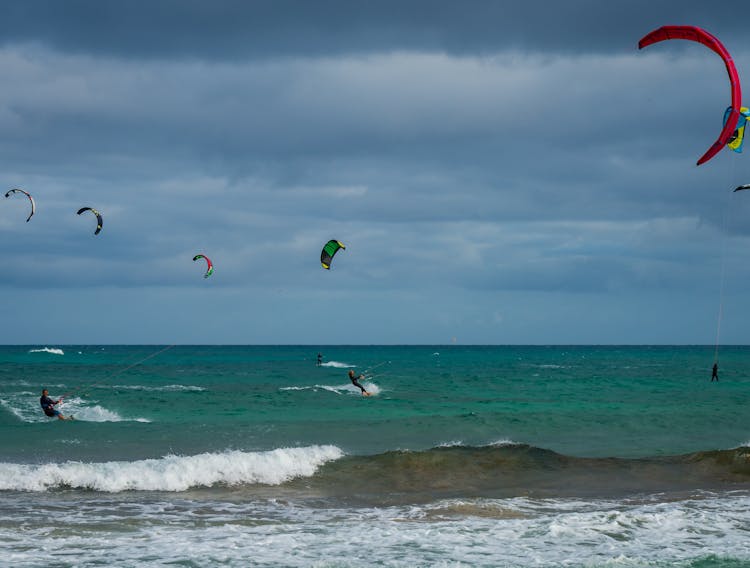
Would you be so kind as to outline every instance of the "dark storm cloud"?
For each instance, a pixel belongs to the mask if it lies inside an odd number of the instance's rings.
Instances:
[[[697,88],[683,95],[680,87],[699,73],[713,73],[712,60],[695,56],[679,66],[659,57],[497,57],[487,60],[407,53],[379,56],[251,64],[205,65],[193,62],[133,64],[105,59],[8,50],[8,73],[18,88],[4,92],[11,118],[23,126],[20,135],[7,136],[5,161],[16,168],[36,155],[42,170],[52,170],[68,180],[64,192],[77,206],[103,193],[95,205],[107,215],[107,245],[99,255],[144,257],[147,250],[169,250],[197,228],[212,244],[241,242],[241,235],[256,241],[259,233],[273,234],[273,240],[288,239],[317,218],[336,223],[383,223],[396,227],[413,222],[436,228],[435,222],[451,223],[642,218],[646,205],[650,215],[674,216],[695,215],[697,203],[709,201],[689,166],[708,141],[680,146],[671,139],[699,139],[691,133],[705,122],[709,136],[717,130],[708,116],[687,120],[668,103],[680,93],[684,109],[702,102]],[[128,270],[126,278],[109,269],[94,279],[74,270],[83,286],[109,279],[131,284],[133,276],[151,282],[158,270]],[[691,173],[668,183],[654,175],[654,164],[674,155]],[[645,82],[670,72],[661,96],[632,95]],[[723,98],[724,80],[717,71],[707,94]],[[669,117],[664,128],[649,128],[655,116]],[[42,204],[50,192],[47,178],[39,186]],[[643,153],[633,141],[647,135],[648,152]],[[57,242],[66,242],[62,231],[71,228],[72,218],[59,228]],[[550,100],[549,84],[558,85]]]
[[[3,3],[0,21],[0,36],[4,44],[37,41],[67,52],[111,54],[120,57],[187,57],[234,60],[248,57],[313,56],[406,50],[446,52],[456,54],[483,54],[511,48],[537,52],[610,52],[632,46],[639,36],[664,23],[692,23],[710,28],[720,28],[724,38],[743,37],[746,31],[740,2],[724,2],[720,6],[699,0],[659,2],[640,0],[627,2],[590,0],[549,1],[531,0],[519,1],[477,0],[462,2],[451,0],[387,1],[315,0],[274,0],[256,1],[234,0],[132,0],[128,1],[50,0],[31,0]]]

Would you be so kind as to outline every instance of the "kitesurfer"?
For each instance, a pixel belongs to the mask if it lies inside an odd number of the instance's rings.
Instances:
[[[718,364],[714,363],[712,369],[712,371],[711,382],[717,381],[716,382],[720,381],[719,380],[718,375]]]
[[[46,416],[54,418],[55,417],[61,420],[67,420],[67,418],[58,410],[53,407],[58,404],[62,401],[62,397],[56,401],[53,401],[50,397],[47,389],[42,389],[42,395],[40,398],[40,404]]]
[[[362,375],[355,376],[354,371],[350,369],[348,372],[349,379],[351,380],[352,384],[361,389],[363,396],[368,396],[371,394],[360,384],[359,384],[358,380],[366,378]]]
[[[317,356],[317,366],[321,366],[322,365],[323,357],[321,353],[318,353]]]

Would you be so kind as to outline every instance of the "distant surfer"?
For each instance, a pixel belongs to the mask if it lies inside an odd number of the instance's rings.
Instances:
[[[355,377],[354,371],[350,369],[348,372],[349,379],[351,380],[352,384],[361,389],[363,396],[370,396],[370,394],[358,381],[365,378],[362,374]]]
[[[322,354],[318,352],[317,357],[317,366],[322,366],[323,358]]]
[[[720,381],[719,380],[718,375],[718,364],[714,363],[712,369],[712,371],[711,382],[717,381],[716,382]]]
[[[56,401],[53,401],[50,397],[47,389],[42,389],[42,395],[40,398],[40,404],[46,416],[53,418],[56,417],[61,420],[72,419],[72,415],[70,418],[66,418],[60,411],[53,407],[58,404],[62,401],[62,397]]]

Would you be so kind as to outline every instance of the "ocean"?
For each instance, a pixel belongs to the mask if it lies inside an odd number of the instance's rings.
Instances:
[[[713,346],[108,346],[0,346],[0,565],[23,566],[586,566],[729,567],[750,566],[750,428],[747,423],[750,388],[750,347],[719,348],[719,382],[710,382]],[[59,409],[74,421],[48,419],[37,402],[44,387],[54,399],[66,395]],[[345,375],[350,368],[369,377],[362,382],[372,396],[364,397]]]

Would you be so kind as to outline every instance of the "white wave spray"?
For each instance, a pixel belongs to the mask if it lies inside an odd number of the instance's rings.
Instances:
[[[354,365],[342,362],[334,361],[330,361],[321,364],[322,367],[341,368],[349,368],[356,367],[356,365]]]
[[[311,390],[315,391],[319,390],[323,390],[341,395],[346,394],[354,394],[361,395],[361,390],[352,384],[332,385],[327,385],[317,384],[312,386],[300,386],[280,387],[279,391],[298,391]],[[377,395],[381,393],[380,387],[376,384],[365,379],[362,384],[371,395]]]
[[[66,399],[56,407],[65,417],[73,415],[76,420],[88,422],[120,422],[124,421],[151,422],[145,418],[126,418],[116,412],[89,401],[76,397]],[[22,422],[33,423],[47,422],[52,419],[44,415],[38,402],[38,397],[29,391],[10,394],[0,399],[0,405]]]
[[[44,348],[30,349],[27,353],[46,353],[58,355],[64,355],[64,351],[62,349],[58,348],[42,347]]]

